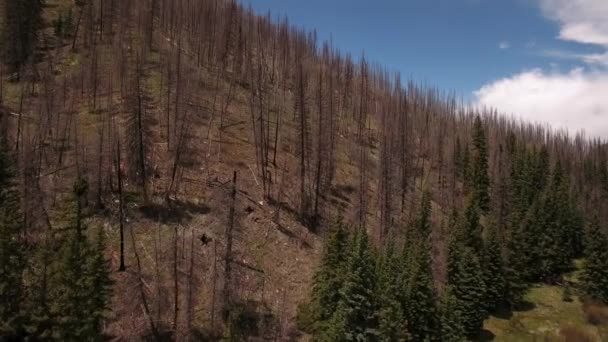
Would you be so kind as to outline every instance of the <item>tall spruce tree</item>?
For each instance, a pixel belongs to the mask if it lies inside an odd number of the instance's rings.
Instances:
[[[490,224],[487,229],[484,244],[481,260],[482,264],[484,282],[486,286],[486,297],[485,301],[486,307],[489,312],[495,312],[505,301],[506,281],[504,260],[503,260],[501,244],[495,224]]]
[[[413,228],[415,234],[411,234],[405,246],[404,257],[405,272],[402,277],[404,286],[402,304],[405,310],[405,316],[408,323],[408,330],[414,341],[437,340],[440,326],[437,304],[437,296],[433,280],[430,238],[431,228],[431,217],[430,194],[425,193],[422,200],[420,209]]]
[[[14,161],[9,155],[4,143],[0,141],[0,336],[16,336],[23,327],[23,320],[21,309],[23,298],[23,283],[22,278],[25,265],[25,248],[22,237],[22,229],[19,193],[16,188]]]
[[[441,336],[440,340],[446,342],[460,342],[466,340],[466,338],[462,316],[458,299],[454,295],[453,291],[448,285],[442,295],[440,308],[441,316]]]
[[[337,307],[340,300],[340,291],[343,285],[347,269],[346,269],[349,252],[349,241],[347,228],[340,217],[333,227],[325,245],[321,262],[317,272],[314,276],[312,294],[312,301],[309,309],[313,316],[313,329],[320,333],[327,329],[327,323],[332,317]]]
[[[477,116],[474,121],[473,134],[472,138],[473,142],[473,153],[471,163],[471,185],[472,189],[471,194],[474,202],[483,213],[487,213],[490,208],[490,197],[489,193],[490,181],[488,173],[488,159],[487,142],[483,125],[480,116]]]
[[[482,232],[483,228],[480,222],[479,208],[473,199],[469,199],[467,207],[465,209],[464,214],[456,228],[455,235],[455,239],[467,247],[469,247],[478,253],[481,253],[483,246]]]
[[[531,151],[520,145],[512,138],[508,146],[511,160],[510,176],[508,181],[510,190],[507,195],[509,202],[510,211],[507,216],[507,227],[505,249],[505,277],[506,281],[505,300],[510,307],[514,308],[523,303],[523,297],[535,277],[538,259],[537,251],[539,230],[538,226],[543,200],[542,196],[549,171],[546,149],[536,150]]]
[[[538,198],[534,205],[527,215],[525,220],[528,237],[527,257],[531,262],[528,268],[530,281],[542,281],[552,283],[558,281],[562,274],[572,268],[572,259],[579,255],[581,250],[582,230],[578,212],[569,193],[569,183],[558,161],[553,171],[550,183],[546,187],[542,197]]]
[[[379,299],[378,312],[378,336],[379,341],[391,342],[394,341],[405,341],[409,340],[409,336],[403,307],[400,298],[400,293],[401,289],[399,271],[400,273],[400,261],[395,252],[394,243],[389,241],[385,252],[381,257],[379,261],[377,275],[378,282],[377,291],[378,291],[377,298]]]
[[[585,293],[589,298],[608,304],[608,237],[605,232],[601,230],[598,219],[594,218],[589,225],[586,236],[583,269],[581,277],[582,287]]]
[[[94,331],[92,326],[87,322],[90,313],[86,304],[89,299],[90,291],[90,281],[87,262],[89,258],[91,247],[83,231],[85,229],[82,216],[81,202],[87,191],[87,182],[79,178],[73,188],[74,198],[67,214],[69,222],[66,228],[67,234],[61,264],[59,268],[59,284],[58,298],[54,309],[59,324],[55,332],[55,337],[62,340],[83,340],[90,339]]]
[[[448,269],[448,284],[452,290],[457,301],[456,308],[461,314],[464,329],[467,336],[471,337],[476,335],[480,330],[487,315],[486,309],[486,288],[480,262],[476,254],[472,248],[457,243],[450,247],[450,251]]]
[[[374,254],[369,243],[366,231],[360,230],[355,235],[352,242],[352,249],[347,266],[347,273],[340,293],[341,297],[337,308],[331,320],[326,334],[320,339],[324,341],[373,341],[378,339],[377,312],[377,301],[375,297],[376,283]]]
[[[467,336],[473,336],[479,331],[486,316],[486,286],[482,269],[481,260],[483,249],[482,231],[476,202],[471,200],[453,234],[450,241],[448,253],[448,283],[457,301],[457,307],[461,314],[464,329]]]
[[[418,341],[437,340],[440,326],[437,304],[437,297],[432,274],[431,256],[430,251],[431,249],[428,241],[420,241],[414,247],[414,255],[411,261],[409,276],[406,283],[405,294],[406,301],[405,314],[408,324],[408,329],[414,341]]]
[[[57,325],[54,331],[54,337],[59,340],[82,341],[95,341],[102,340],[101,327],[101,321],[108,306],[111,287],[111,283],[108,266],[104,256],[105,242],[102,236],[98,236],[97,247],[92,246],[86,235],[87,228],[83,220],[82,207],[82,202],[88,190],[88,183],[83,179],[78,179],[73,187],[74,197],[70,213],[68,213],[67,231],[62,258],[58,266],[57,295],[53,308]]]
[[[26,320],[25,335],[31,338],[31,340],[52,340],[53,329],[56,325],[56,321],[54,313],[54,298],[57,292],[56,288],[57,278],[57,266],[54,259],[56,244],[52,238],[52,232],[48,231],[41,236],[41,240],[37,245],[28,261],[27,272],[26,276],[30,281],[27,291],[26,301],[23,303],[25,308]]]
[[[100,228],[98,234],[96,244],[89,258],[89,277],[88,292],[89,292],[87,305],[89,306],[89,323],[93,332],[93,339],[100,340],[102,334],[98,334],[102,329],[102,323],[106,313],[109,309],[111,295],[113,282],[110,275],[110,266],[108,261],[105,256],[106,242],[104,231]]]

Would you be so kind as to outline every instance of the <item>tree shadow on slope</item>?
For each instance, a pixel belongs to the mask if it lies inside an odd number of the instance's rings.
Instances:
[[[156,220],[162,223],[183,223],[191,221],[195,215],[202,215],[207,214],[212,210],[206,204],[199,204],[187,201],[176,200],[172,200],[168,202],[156,203],[152,202],[141,206],[139,210],[145,217],[152,220]]]
[[[473,339],[473,341],[479,342],[483,342],[492,341],[496,338],[495,334],[490,331],[486,329],[482,329]]]
[[[529,301],[523,301],[516,306],[512,308],[507,306],[503,306],[490,314],[497,318],[506,320],[510,320],[513,316],[514,312],[525,312],[530,311],[536,308],[535,304]]]

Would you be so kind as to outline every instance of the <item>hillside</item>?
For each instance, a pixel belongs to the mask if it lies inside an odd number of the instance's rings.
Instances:
[[[5,62],[0,73],[0,131],[5,159],[14,162],[15,176],[7,186],[19,194],[19,235],[27,262],[21,284],[27,293],[41,279],[53,279],[56,265],[66,250],[70,203],[75,202],[88,239],[94,242],[100,229],[108,242],[104,249],[113,283],[111,300],[100,330],[112,340],[309,340],[313,334],[302,327],[298,314],[310,301],[314,275],[324,255],[324,241],[340,216],[353,234],[362,230],[379,255],[391,240],[400,246],[414,240],[423,194],[429,193],[429,237],[433,291],[442,294],[448,283],[450,244],[456,234],[455,213],[466,213],[472,200],[481,206],[477,224],[484,233],[496,225],[504,254],[515,255],[510,246],[519,226],[538,227],[539,236],[545,236],[545,226],[530,219],[548,208],[568,208],[572,234],[548,246],[568,251],[568,263],[582,255],[583,226],[594,216],[603,224],[608,218],[608,146],[605,142],[511,119],[490,109],[468,108],[449,94],[404,80],[367,60],[343,54],[327,42],[319,43],[315,34],[291,27],[286,19],[277,22],[229,1],[195,0],[45,0],[34,51],[14,65]],[[534,282],[563,286],[562,267],[530,275]],[[473,183],[485,174],[487,183],[483,202]],[[480,171],[470,166],[482,159],[479,141],[483,141],[486,165]],[[89,190],[81,194],[74,190],[78,180],[85,180]],[[41,323],[35,332],[54,330]],[[49,280],[49,298],[54,297],[53,280]],[[51,328],[55,308],[48,312]]]

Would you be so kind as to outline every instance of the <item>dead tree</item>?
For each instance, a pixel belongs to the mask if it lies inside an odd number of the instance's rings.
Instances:
[[[222,314],[224,322],[227,322],[230,317],[232,302],[231,284],[232,282],[232,264],[233,242],[233,231],[235,223],[235,209],[237,189],[237,173],[235,170],[233,174],[232,188],[230,198],[230,206],[228,218],[228,223],[225,230],[226,248],[224,258],[224,281],[222,293],[222,298],[223,304]]]
[[[299,182],[300,186],[300,208],[299,212],[303,221],[307,223],[310,212],[310,197],[308,193],[307,180],[308,146],[308,115],[306,91],[308,80],[308,75],[301,56],[298,56],[297,71],[297,90],[294,114],[297,114],[298,124],[298,133],[299,143],[298,147],[300,176]]]

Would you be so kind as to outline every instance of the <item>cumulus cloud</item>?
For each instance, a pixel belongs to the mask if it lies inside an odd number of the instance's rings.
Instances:
[[[555,58],[578,60],[582,65],[566,72],[561,72],[554,68],[549,71],[538,69],[529,70],[486,84],[474,93],[478,105],[495,107],[501,111],[532,121],[552,124],[554,128],[567,128],[571,132],[583,130],[590,136],[608,138],[608,0],[538,0],[543,15],[559,24],[559,33],[556,38],[583,44],[590,44],[605,51],[589,54],[551,50],[542,51],[544,55]]]
[[[508,49],[510,46],[509,42],[505,41],[503,41],[499,43],[499,48],[502,49]]]
[[[547,73],[539,69],[530,70],[507,78],[501,79],[484,86],[475,92],[478,104],[497,108],[504,112],[530,121],[550,124],[555,128],[566,128],[572,133],[583,130],[590,136],[608,138],[608,82],[608,73],[594,72],[585,72],[581,67],[566,73],[551,72]]]
[[[608,48],[608,1],[604,0],[539,0],[541,9],[545,16],[560,23],[559,39],[582,43],[600,45]]]

